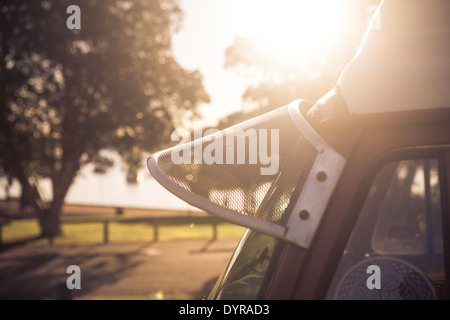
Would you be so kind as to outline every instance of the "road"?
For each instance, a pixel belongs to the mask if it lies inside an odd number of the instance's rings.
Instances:
[[[0,253],[0,299],[57,299],[69,294],[70,298],[83,299],[153,299],[157,298],[170,299],[199,299],[208,294],[218,277],[224,269],[239,240],[221,240],[212,242],[205,240],[178,240],[174,241],[141,244],[75,245],[71,246],[53,245],[44,245],[40,246],[30,245],[14,247]],[[60,288],[66,289],[65,283],[70,274],[65,273],[69,265],[79,265],[81,272],[81,289],[68,292]]]

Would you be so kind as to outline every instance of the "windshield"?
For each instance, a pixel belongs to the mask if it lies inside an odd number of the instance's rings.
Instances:
[[[233,300],[251,300],[261,298],[264,294],[267,287],[264,281],[267,272],[271,263],[276,252],[275,248],[278,241],[276,238],[250,230],[247,230],[236,250],[222,278],[218,283],[210,295],[210,299]]]

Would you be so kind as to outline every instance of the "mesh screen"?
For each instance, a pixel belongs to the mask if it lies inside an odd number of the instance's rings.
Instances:
[[[282,223],[284,213],[294,195],[299,194],[311,168],[316,156],[316,151],[302,135],[290,118],[286,106],[262,116],[187,144],[177,146],[161,153],[158,158],[157,162],[162,171],[171,179],[183,188],[209,201],[237,212],[271,222]]]

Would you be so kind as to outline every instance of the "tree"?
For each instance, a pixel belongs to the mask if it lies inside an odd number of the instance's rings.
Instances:
[[[338,2],[343,8],[341,14],[338,18],[342,27],[339,33],[332,39],[322,43],[318,52],[307,61],[302,61],[300,57],[285,52],[281,57],[276,50],[272,50],[272,44],[267,42],[267,38],[255,36],[237,37],[231,46],[227,48],[225,67],[231,69],[240,75],[250,79],[250,84],[243,95],[243,100],[258,107],[246,112],[237,112],[226,117],[220,121],[219,127],[224,128],[279,107],[299,98],[315,101],[334,87],[340,74],[345,66],[355,54],[367,27],[367,23],[372,12],[371,8],[379,4],[381,0],[343,0]],[[294,29],[294,37],[289,41],[300,41],[294,38],[298,30]],[[267,23],[271,23],[269,18]]]
[[[199,116],[196,110],[199,103],[208,102],[209,98],[203,87],[201,74],[197,71],[184,70],[173,57],[170,36],[180,28],[182,13],[175,0],[107,0],[87,0],[73,1],[81,10],[81,29],[68,28],[68,19],[74,19],[66,12],[69,5],[65,0],[52,1],[42,0],[29,1],[3,0],[0,6],[0,165],[19,180],[25,194],[33,206],[40,224],[42,236],[56,236],[61,234],[60,216],[65,197],[74,178],[82,166],[89,162],[102,160],[98,151],[108,148],[117,150],[132,168],[141,164],[143,151],[151,152],[163,146],[178,123],[183,119]],[[35,177],[49,177],[52,184],[52,201],[43,201]]]

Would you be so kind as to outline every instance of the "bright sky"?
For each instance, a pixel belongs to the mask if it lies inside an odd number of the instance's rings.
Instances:
[[[318,50],[320,44],[327,40],[332,40],[334,34],[339,31],[336,16],[339,9],[338,5],[339,1],[333,0],[179,0],[184,13],[183,28],[173,37],[173,45],[175,57],[183,67],[191,70],[198,69],[204,75],[204,84],[211,98],[211,103],[201,107],[205,122],[213,123],[216,119],[242,108],[241,96],[246,87],[246,80],[223,68],[225,61],[225,49],[232,44],[236,36],[247,36],[251,35],[261,37],[272,45],[272,49],[279,54],[281,59],[286,52],[292,52],[305,61]]]
[[[201,107],[205,122],[214,122],[218,116],[223,116],[240,108],[241,102],[241,96],[245,87],[243,81],[231,71],[223,68],[225,61],[225,50],[233,41],[237,33],[230,26],[230,18],[229,11],[230,4],[238,2],[234,0],[180,0],[180,4],[184,12],[183,28],[173,38],[174,53],[177,60],[182,66],[188,69],[198,69],[204,75],[204,84],[212,102]]]

